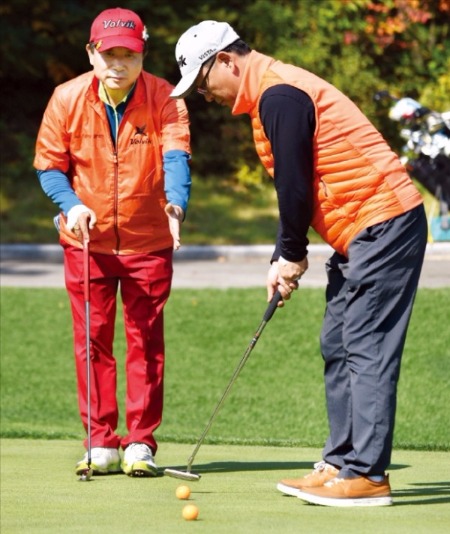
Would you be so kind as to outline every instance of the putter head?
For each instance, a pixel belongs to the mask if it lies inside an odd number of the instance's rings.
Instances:
[[[173,469],[168,468],[164,470],[164,475],[170,476],[174,478],[180,479],[188,481],[199,481],[201,477],[201,475],[193,473],[188,471],[184,471]]]
[[[90,468],[89,468],[87,469],[86,469],[80,474],[79,481],[88,481],[91,479],[93,472],[94,471]]]

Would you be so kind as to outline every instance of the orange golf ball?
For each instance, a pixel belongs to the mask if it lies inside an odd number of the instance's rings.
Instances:
[[[199,512],[198,507],[192,504],[185,505],[182,511],[182,515],[184,519],[189,521],[198,519]]]
[[[190,495],[190,488],[186,485],[181,485],[177,487],[176,492],[176,496],[178,499],[185,500],[189,499]]]

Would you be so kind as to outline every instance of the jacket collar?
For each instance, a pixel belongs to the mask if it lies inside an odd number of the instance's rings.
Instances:
[[[244,70],[235,103],[232,110],[232,115],[237,115],[245,113],[250,114],[257,103],[260,95],[260,88],[262,80],[264,74],[276,60],[270,57],[253,50],[249,55]]]
[[[136,81],[133,89],[132,90],[133,94],[131,99],[127,106],[127,108],[138,106],[146,102],[146,85],[143,73],[142,71],[141,73]],[[92,73],[92,82],[89,87],[87,92],[86,97],[93,105],[101,103],[102,105],[102,101],[99,96],[99,81]]]

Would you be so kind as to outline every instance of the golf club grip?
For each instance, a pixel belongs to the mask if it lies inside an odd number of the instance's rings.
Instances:
[[[282,297],[279,291],[277,290],[272,298],[264,315],[263,320],[264,322],[268,322],[272,317],[277,308],[277,306],[280,300],[282,300]]]
[[[90,280],[89,257],[89,242],[85,241],[83,245],[83,260],[84,282],[84,298],[85,302],[90,302]]]

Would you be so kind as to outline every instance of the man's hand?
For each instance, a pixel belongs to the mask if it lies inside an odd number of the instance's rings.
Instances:
[[[97,218],[94,211],[83,205],[77,205],[70,209],[67,215],[67,221],[66,225],[68,229],[73,231],[80,242],[89,242],[89,230],[92,230],[95,226],[97,222]]]
[[[270,301],[278,288],[284,300],[289,300],[293,291],[298,289],[298,282],[308,268],[308,261],[306,256],[304,259],[299,262],[290,262],[281,258],[279,258],[278,262],[273,262],[267,277],[267,283],[268,301]],[[283,301],[280,301],[279,306],[283,306]]]
[[[181,224],[184,218],[184,213],[183,209],[179,206],[168,203],[165,207],[165,211],[168,217],[170,233],[171,233],[173,240],[173,246],[174,250],[178,250],[181,246],[180,237],[180,232]]]

